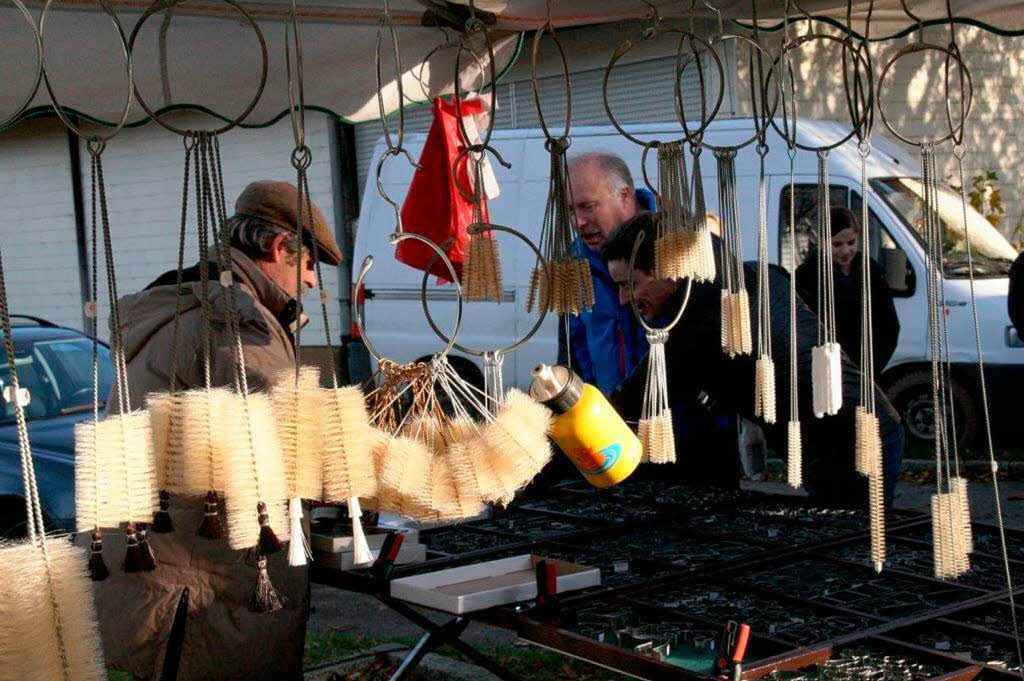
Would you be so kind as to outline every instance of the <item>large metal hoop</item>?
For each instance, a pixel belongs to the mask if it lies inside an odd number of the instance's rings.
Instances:
[[[42,42],[39,30],[30,12],[21,0],[9,0],[19,10],[28,24],[35,40],[37,56],[37,65],[33,85],[28,95],[10,116],[0,121],[0,131],[19,117],[28,107],[37,94],[44,72],[44,67],[43,63],[44,57]]]
[[[423,76],[423,70],[433,56],[442,50],[447,49],[455,49],[461,52],[466,52],[477,62],[481,82],[480,91],[486,86],[485,76],[486,68],[481,58],[471,49],[461,42],[447,42],[435,46],[424,56],[420,62],[418,73],[416,79],[425,100],[430,100],[430,93],[424,85]]]
[[[102,144],[114,137],[123,127],[129,114],[131,106],[133,89],[132,62],[130,45],[126,38],[122,25],[113,10],[106,1],[101,1],[100,5],[113,23],[120,41],[125,62],[125,67],[128,84],[126,101],[121,115],[116,125],[105,134],[93,133],[86,133],[78,126],[72,122],[65,112],[54,91],[48,76],[45,61],[44,36],[45,20],[54,0],[46,0],[41,13],[39,21],[38,38],[41,55],[42,78],[55,112],[66,127],[82,139],[93,140]]]
[[[937,144],[960,136],[973,104],[973,84],[970,72],[958,51],[932,43],[918,42],[906,46],[893,55],[883,69],[879,77],[876,96],[879,115],[883,123],[890,133],[905,143],[915,146],[926,144]],[[911,54],[924,51],[934,51],[939,52],[946,56],[946,74],[949,69],[949,59],[954,59],[959,66],[961,78],[965,80],[967,86],[965,98],[966,104],[962,103],[965,113],[958,125],[954,127],[950,119],[950,132],[935,140],[920,139],[915,141],[903,135],[891,125],[885,114],[884,105],[882,94],[885,78],[895,63],[900,59]],[[947,91],[946,96],[946,104],[947,116],[951,119],[949,108],[949,100]]]
[[[520,339],[501,349],[488,351],[475,349],[453,342],[456,337],[449,338],[438,328],[429,310],[426,293],[426,288],[433,262],[425,269],[421,287],[421,303],[428,323],[434,332],[442,341],[451,342],[454,349],[473,356],[482,357],[489,352],[505,355],[517,349],[527,342],[539,331],[547,314],[551,294],[549,286],[544,288],[544,295],[537,320],[528,332]],[[487,224],[477,224],[469,227],[467,231],[471,234],[477,234],[487,231],[500,231],[508,233],[522,240],[534,253],[537,257],[537,262],[540,263],[545,282],[549,280],[549,268],[540,250],[530,239],[520,232],[512,228],[499,225]]]
[[[854,57],[854,70],[861,64],[868,78],[871,94],[859,120],[851,120],[852,128],[850,132],[834,143],[818,146],[810,146],[798,143],[794,135],[790,140],[788,123],[786,117],[785,91],[782,87],[782,78],[779,78],[778,88],[783,98],[784,130],[776,123],[774,115],[769,118],[771,125],[789,145],[807,151],[822,151],[834,149],[842,145],[869,127],[868,116],[874,105],[873,84],[870,62],[843,37],[821,33],[808,33],[797,37],[785,44],[769,70],[765,85],[766,90],[776,74],[776,70],[780,65],[789,63],[785,57],[791,51],[797,49],[807,43],[818,40],[833,41],[840,44],[845,56],[847,49]],[[851,106],[851,119],[854,114]],[[848,104],[850,103],[847,91]]]
[[[547,140],[564,141],[568,147],[569,134],[571,122],[572,96],[571,79],[567,57],[563,47],[552,25],[548,23],[536,32],[532,43],[531,64],[531,83],[535,106],[540,126]],[[539,81],[537,75],[538,57],[541,40],[545,32],[549,33],[557,49],[563,68],[566,98],[565,124],[562,135],[556,138],[551,133],[546,123],[541,104]]]
[[[766,110],[763,113],[763,120],[756,123],[754,134],[749,138],[736,145],[718,146],[704,142],[702,136],[696,134],[687,136],[687,140],[693,145],[707,149],[713,152],[731,149],[741,149],[762,138],[771,124],[780,101],[782,97],[781,84],[777,84],[778,91],[773,105],[770,111]],[[716,54],[712,47],[729,39],[743,42],[757,51],[771,62],[775,61],[770,53],[762,45],[750,38],[736,34],[721,34],[711,39],[708,43],[712,48],[711,53]],[[759,84],[760,96],[767,110],[767,81]],[[685,69],[689,60],[682,65],[681,69]],[[755,78],[752,72],[750,78]]]
[[[263,32],[248,11],[235,0],[221,0],[234,8],[252,28],[258,39],[262,55],[262,64],[260,80],[255,95],[242,113],[222,126],[207,132],[211,135],[220,135],[236,127],[254,110],[262,95],[266,84],[268,73],[268,50]],[[187,1],[188,0],[155,0],[139,18],[134,27],[128,43],[129,50],[133,52],[136,39],[145,21],[153,15]],[[193,136],[195,132],[177,127],[161,119],[146,103],[139,90],[134,87],[135,96],[140,105],[150,118],[166,130],[183,137]]]
[[[724,98],[725,74],[721,59],[714,50],[712,43],[686,29],[654,27],[645,32],[645,39],[649,39],[659,33],[675,33],[680,35],[680,49],[684,38],[702,43],[714,58],[719,74],[720,88],[716,103],[706,121],[702,121],[699,129],[691,135],[695,136],[700,135],[715,118]],[[611,74],[617,62],[634,48],[638,44],[631,39],[627,39],[618,45],[613,52],[608,65],[604,71],[602,83],[602,99],[606,114],[613,127],[625,138],[640,146],[645,146],[649,144],[628,133],[618,121],[612,111],[609,96],[609,85]],[[677,57],[676,84],[674,90],[674,96],[680,89],[678,81],[688,62],[683,63],[681,68]],[[686,133],[686,124],[682,123],[685,137],[691,140],[691,136]]]
[[[637,235],[628,264],[630,304],[634,314],[641,325],[648,334],[653,334],[660,331],[669,332],[678,324],[688,304],[692,289],[692,278],[687,278],[686,283],[686,290],[678,311],[669,323],[660,328],[652,327],[644,320],[637,307],[635,297],[634,284],[631,274],[634,268],[639,249],[646,237],[645,232],[640,231]]]
[[[443,250],[431,239],[416,233],[404,233],[396,232],[389,236],[389,243],[394,246],[407,239],[413,239],[422,243],[435,252],[441,259],[448,270],[455,289],[457,300],[456,318],[451,337],[444,348],[433,356],[437,357],[446,356],[456,344],[455,342],[461,327],[463,312],[463,298],[457,273],[452,263]],[[367,349],[378,363],[383,358],[374,346],[367,333],[362,308],[358,306],[355,313],[355,320],[362,339]],[[364,280],[375,261],[371,253],[364,257],[360,273],[355,285],[355,290],[359,291],[363,290]],[[437,332],[436,327],[431,323],[432,328]]]

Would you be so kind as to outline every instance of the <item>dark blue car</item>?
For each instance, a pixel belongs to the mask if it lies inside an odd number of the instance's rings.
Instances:
[[[62,531],[75,530],[74,477],[74,424],[92,417],[92,339],[78,331],[57,326],[36,318],[12,315],[12,334],[15,350],[15,364],[20,386],[29,389],[30,401],[25,411],[40,499],[48,529]],[[3,409],[0,419],[0,537],[14,538],[24,536],[26,519],[17,432],[13,406],[0,398]],[[105,399],[110,387],[112,372],[108,348],[101,344],[99,348],[100,399]],[[0,395],[10,383],[10,369],[5,358],[0,366]]]

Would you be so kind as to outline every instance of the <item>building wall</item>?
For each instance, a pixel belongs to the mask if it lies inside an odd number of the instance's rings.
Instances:
[[[41,317],[58,324],[82,329],[83,311],[68,137],[65,128],[56,119],[28,121],[0,135],[0,162],[4,191],[0,193],[0,244],[11,313]]]
[[[1020,133],[1024,95],[1024,42],[1019,38],[998,36],[971,26],[958,26],[956,35],[959,47],[970,72],[974,87],[974,102],[964,136],[965,151],[964,166],[968,187],[972,176],[991,170],[996,172],[1006,214],[998,227],[1007,235],[1024,219],[1024,202],[1018,189],[1024,179],[1024,145]],[[881,103],[890,124],[904,136],[913,139],[948,131],[945,108],[944,55],[934,50],[897,60],[883,82]],[[816,40],[793,52],[800,115],[850,122],[843,87],[840,53],[837,42]],[[876,80],[888,60],[901,48],[916,40],[916,35],[897,40],[873,43],[871,48]],[[940,174],[947,176],[949,184],[959,184],[957,164],[950,142],[946,142],[937,149]],[[949,42],[948,28],[937,26],[926,29],[925,40],[944,46]],[[749,82],[746,50],[741,49],[736,63],[739,83]],[[772,50],[777,50],[782,37],[779,33],[764,35]],[[749,116],[749,97],[742,97],[737,111]],[[876,112],[876,130],[890,135]],[[958,111],[959,88],[954,80],[954,109]]]

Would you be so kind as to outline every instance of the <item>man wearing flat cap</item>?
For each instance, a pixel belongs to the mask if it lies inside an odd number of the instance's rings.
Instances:
[[[249,601],[256,578],[256,568],[244,560],[243,551],[231,551],[224,540],[203,539],[196,532],[203,520],[204,498],[172,494],[170,507],[175,531],[168,534],[148,533],[158,565],[154,572],[126,574],[114,569],[107,580],[95,583],[102,635],[108,663],[141,679],[159,679],[173,616],[183,589],[189,589],[189,611],[178,679],[301,680],[305,627],[309,609],[307,568],[287,566],[286,551],[268,557],[271,581],[287,602],[280,611],[265,613],[250,612]],[[249,184],[235,202],[235,212],[223,226],[230,234],[230,262],[249,391],[266,390],[281,371],[295,366],[294,332],[303,321],[296,313],[296,270],[301,258],[303,294],[316,284],[312,249],[315,245],[320,260],[332,266],[341,263],[341,253],[332,232],[318,207],[313,206],[312,224],[305,224],[301,244],[297,234],[297,190],[286,182],[260,181]],[[121,299],[122,327],[132,405],[143,405],[146,394],[170,390],[172,367],[176,367],[179,389],[204,388],[203,339],[199,264],[184,270],[181,290],[176,287],[177,269],[163,274],[142,291]],[[212,346],[211,369],[213,387],[232,386],[234,336],[229,325],[229,298],[220,283],[218,265],[211,261],[209,289]],[[172,357],[175,309],[181,299],[176,363]],[[116,547],[110,546],[109,562],[119,564]]]

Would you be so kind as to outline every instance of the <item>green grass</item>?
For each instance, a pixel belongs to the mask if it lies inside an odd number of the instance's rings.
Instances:
[[[486,645],[477,647],[483,653],[525,681],[549,681],[554,678],[570,681],[626,681],[624,676],[532,646],[504,646]],[[351,657],[379,645],[388,644],[410,648],[417,642],[413,637],[395,637],[386,639],[338,631],[321,634],[307,634],[304,662],[307,669]],[[332,681],[383,681],[389,678],[398,664],[382,655],[375,659],[370,657],[353,671],[333,677]],[[447,645],[433,652],[463,661],[469,661],[460,653]],[[414,681],[436,678],[425,673],[411,677]]]

